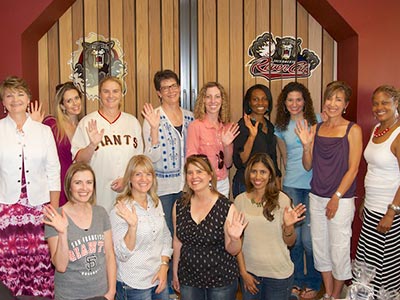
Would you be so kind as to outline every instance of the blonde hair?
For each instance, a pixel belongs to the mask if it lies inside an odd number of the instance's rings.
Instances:
[[[206,110],[204,100],[208,88],[217,87],[220,91],[222,100],[221,107],[219,113],[219,121],[224,124],[229,122],[230,120],[229,104],[226,92],[222,85],[217,82],[208,82],[203,86],[198,95],[195,106],[194,111],[194,115],[195,119],[203,120],[206,113]]]
[[[69,121],[69,117],[66,112],[65,113],[60,105],[64,105],[64,95],[67,91],[72,90],[76,90],[81,100],[81,108],[82,106],[82,94],[80,90],[71,82],[66,82],[63,84],[61,84],[56,87],[55,103],[54,114],[56,120],[57,128],[57,137],[56,135],[57,140],[62,140],[66,135],[65,129],[66,125]],[[82,116],[82,110],[78,117],[79,121]]]
[[[132,175],[137,169],[141,167],[147,172],[151,173],[153,178],[152,186],[148,192],[154,203],[155,207],[157,207],[159,203],[159,198],[157,194],[157,182],[156,175],[154,169],[153,164],[149,158],[145,155],[135,155],[129,161],[125,171],[123,179],[123,183],[124,189],[122,193],[118,195],[116,199],[116,203],[127,200],[130,201],[134,199],[132,193],[132,187],[130,179]]]
[[[189,187],[187,180],[187,171],[190,164],[194,165],[204,171],[211,176],[210,189],[218,194],[217,187],[217,178],[215,173],[207,156],[203,154],[195,154],[188,157],[185,164],[184,168],[185,178],[185,184],[183,189],[183,193],[182,200],[183,205],[188,205],[191,199],[195,192]]]
[[[123,89],[123,85],[120,79],[114,76],[106,76],[108,77],[104,77],[99,83],[98,88],[100,103],[102,106],[103,104],[101,97],[100,98],[101,90],[102,88],[105,83],[110,81],[113,82],[117,83],[119,85],[121,92],[121,98],[119,104],[119,108],[121,108],[122,102]]]
[[[88,171],[92,174],[93,178],[93,191],[91,196],[88,202],[92,205],[95,205],[96,201],[96,180],[95,175],[93,170],[88,164],[81,162],[78,162],[74,163],[69,167],[65,176],[64,183],[64,188],[66,196],[66,197],[70,202],[72,198],[72,194],[70,189],[71,187],[72,179],[75,174],[79,172]]]

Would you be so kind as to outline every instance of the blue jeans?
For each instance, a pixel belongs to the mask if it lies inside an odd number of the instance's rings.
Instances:
[[[164,195],[159,197],[162,204],[165,215],[165,219],[168,227],[170,231],[172,238],[174,234],[172,218],[172,211],[175,201],[181,197],[182,196],[182,192],[178,192],[180,193],[168,194],[170,195]],[[172,270],[172,258],[170,261],[167,281],[168,279],[168,288],[169,286],[170,288],[173,277]]]
[[[288,194],[293,201],[294,207],[300,203],[302,203],[307,207],[306,217],[302,222],[297,223],[295,228],[297,236],[295,244],[290,251],[291,258],[294,264],[295,269],[294,274],[294,285],[301,288],[306,287],[317,291],[320,290],[321,282],[322,281],[320,273],[315,269],[314,264],[310,224],[309,189],[300,189],[283,186],[283,191]],[[306,264],[306,275],[304,272],[304,264]],[[304,259],[304,253],[305,255],[305,262]]]
[[[289,277],[285,279],[277,279],[265,277],[260,277],[250,273],[250,274],[260,283],[256,285],[258,289],[258,293],[254,295],[244,289],[243,280],[241,280],[242,300],[288,300],[291,294],[291,290],[293,285],[293,274]]]
[[[147,289],[135,289],[130,287],[124,283],[122,282],[117,281],[116,292],[116,300],[169,300],[168,288],[165,288],[161,293],[157,294],[156,295],[155,291],[157,288],[157,286]]]
[[[221,287],[215,288],[198,288],[189,286],[181,285],[180,288],[181,296],[180,300],[235,300],[238,286],[238,281],[237,279],[229,285]]]

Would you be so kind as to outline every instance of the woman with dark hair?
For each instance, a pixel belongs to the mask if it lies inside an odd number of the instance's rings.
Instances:
[[[198,95],[194,111],[195,120],[190,125],[188,129],[187,146],[187,156],[194,154],[206,154],[214,169],[217,179],[217,190],[228,198],[230,193],[229,174],[228,170],[232,165],[233,142],[239,133],[237,123],[230,123],[229,103],[227,95],[222,85],[216,82],[208,82],[203,86]]]
[[[343,116],[349,103],[352,89],[343,81],[335,81],[328,84],[324,93],[324,110],[326,114],[326,120],[309,128],[307,120],[297,122],[295,131],[303,146],[302,162],[305,169],[309,170],[313,169],[313,176],[311,182],[310,203],[311,231],[315,268],[322,273],[325,290],[323,300],[339,298],[345,281],[351,278],[350,243],[352,232],[351,224],[353,220],[355,207],[356,178],[362,153],[362,137],[361,128],[356,124],[347,120]]]
[[[81,116],[82,108],[82,95],[79,89],[71,82],[67,82],[57,86],[56,91],[54,112],[54,116],[48,116],[44,118],[43,123],[49,126],[52,130],[56,143],[61,169],[61,182],[64,182],[65,175],[69,167],[72,163],[71,141]],[[63,206],[67,200],[64,190],[64,186],[61,185],[60,201],[59,206]]]
[[[245,191],[244,171],[249,158],[256,153],[267,153],[273,161],[276,173],[280,177],[281,173],[278,167],[276,150],[277,142],[274,133],[274,127],[267,117],[269,117],[273,106],[272,96],[269,88],[261,84],[256,84],[248,89],[243,100],[243,110],[244,116],[239,121],[239,134],[234,141],[233,157],[233,161],[237,170],[233,180],[233,187],[232,191],[234,197]]]
[[[364,152],[364,156],[368,164],[367,173],[365,179],[365,197],[364,204],[360,211],[363,215],[363,223],[356,253],[356,262],[364,263],[375,268],[376,274],[370,283],[374,288],[375,298],[379,293],[380,288],[390,291],[400,292],[400,270],[399,266],[400,254],[399,250],[400,240],[400,124],[398,115],[400,96],[400,91],[389,85],[384,85],[377,88],[372,94],[372,112],[379,123],[374,128],[367,146]]]
[[[47,205],[44,210],[45,219],[43,221],[46,225],[46,236],[50,250],[52,262],[56,269],[55,278],[55,300],[74,300],[79,299],[114,300],[116,280],[116,265],[109,216],[103,207],[95,205],[96,199],[95,189],[96,185],[95,175],[91,167],[84,163],[74,163],[68,170],[65,177],[65,189],[68,202],[61,208],[55,209],[51,205]]]
[[[216,176],[212,166],[206,155],[198,154],[188,157],[184,168],[186,179],[183,197],[176,201],[173,211],[173,217],[175,229],[173,243],[173,278],[174,288],[181,293],[181,300],[196,300],[215,299],[234,300],[236,295],[238,280],[238,270],[236,256],[241,248],[241,236],[246,224],[242,213],[237,213],[235,206],[224,196],[216,190]]]
[[[285,175],[283,181],[283,191],[290,196],[295,206],[302,202],[307,208],[309,204],[310,183],[312,176],[312,170],[306,171],[302,164],[303,147],[298,137],[295,132],[296,122],[306,120],[310,126],[316,124],[320,116],[315,114],[313,104],[309,90],[302,84],[298,82],[289,82],[283,89],[278,98],[277,109],[276,129],[275,134],[278,138],[278,144],[282,154],[285,168]],[[321,275],[315,270],[310,229],[310,214],[306,214],[305,220],[296,224],[295,228],[297,236],[296,242],[290,250],[291,257],[295,266],[293,291],[293,296],[298,298],[300,296],[306,299],[314,299],[320,287],[321,283]],[[306,272],[303,271],[306,265]]]
[[[288,247],[293,245],[296,239],[295,223],[304,219],[305,206],[301,203],[293,208],[289,197],[280,191],[277,182],[273,162],[266,153],[257,153],[249,159],[245,172],[246,191],[238,196],[235,201],[238,210],[245,214],[248,223],[243,235],[243,249],[238,255],[238,260],[241,278],[243,300],[288,300],[292,289],[294,267],[290,257]]]
[[[32,120],[27,111],[31,96],[28,85],[23,79],[13,76],[5,79],[0,85],[0,97],[7,113],[6,117],[0,120],[0,232],[0,279],[15,295],[40,296],[52,297],[53,293],[53,278],[54,272],[51,265],[48,247],[44,239],[43,212],[43,204],[50,202],[54,207],[58,207],[60,190],[60,169],[55,142],[50,128],[38,122]]]
[[[123,180],[124,190],[117,198],[117,202],[110,214],[115,251],[117,259],[118,272],[117,279],[117,300],[169,300],[169,295],[167,286],[167,274],[169,267],[169,261],[172,254],[172,239],[165,220],[163,208],[157,193],[157,180],[151,159],[144,155],[137,155],[132,157],[127,166]]]

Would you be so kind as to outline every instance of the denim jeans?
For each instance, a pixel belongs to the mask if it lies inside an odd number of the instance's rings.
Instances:
[[[322,279],[320,273],[314,268],[314,263],[311,234],[310,219],[309,194],[310,190],[308,189],[300,189],[283,186],[283,191],[288,194],[293,201],[294,207],[300,203],[302,203],[307,207],[306,217],[302,222],[297,223],[295,228],[297,236],[295,244],[290,251],[291,258],[294,264],[295,269],[294,274],[294,285],[300,287],[300,288],[307,287],[317,291],[320,289]],[[306,263],[306,275],[304,272],[304,266]],[[304,253],[305,255],[305,262],[304,259]]]
[[[169,300],[168,288],[165,288],[161,293],[157,294],[156,295],[155,291],[157,288],[157,286],[147,289],[135,289],[130,287],[124,283],[117,281],[116,292],[116,300]]]
[[[180,300],[235,300],[238,286],[238,281],[237,279],[229,285],[221,287],[215,288],[198,288],[189,286],[181,285],[180,288],[181,296]]]
[[[244,289],[243,284],[243,280],[241,280],[242,300],[288,300],[290,296],[293,283],[293,274],[289,277],[285,279],[277,279],[265,277],[260,277],[250,273],[260,283],[256,285],[258,289],[258,293],[254,295]]]
[[[170,231],[172,238],[174,234],[172,218],[172,211],[175,201],[181,197],[182,196],[182,192],[178,192],[180,193],[168,194],[170,195],[164,195],[159,197],[162,204],[165,215],[165,219],[168,227]],[[170,261],[168,273],[168,288],[169,286],[170,288],[173,277],[172,272],[172,258]]]

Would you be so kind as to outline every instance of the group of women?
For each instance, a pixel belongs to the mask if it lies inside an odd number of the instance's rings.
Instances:
[[[322,299],[338,299],[345,280],[351,278],[350,246],[351,228],[354,214],[355,181],[362,152],[362,128],[344,118],[352,91],[345,82],[336,81],[329,84],[324,92],[323,118],[315,114],[310,93],[302,83],[291,82],[284,87],[277,100],[277,117],[275,126],[268,120],[273,106],[271,91],[260,83],[248,89],[243,101],[243,118],[237,123],[230,123],[228,98],[224,89],[218,82],[209,82],[200,90],[193,114],[180,107],[180,81],[174,71],[164,70],[155,74],[154,83],[161,105],[155,109],[150,103],[144,105],[143,144],[141,126],[135,117],[121,111],[122,85],[115,77],[106,78],[99,83],[100,109],[82,118],[82,99],[79,91],[70,81],[57,87],[54,117],[45,117],[42,126],[40,113],[35,108],[29,115],[30,92],[24,80],[14,77],[7,78],[0,86],[0,95],[8,116],[0,121],[0,130],[7,135],[0,142],[0,241],[0,280],[15,293],[53,297],[53,264],[55,268],[55,299],[114,299],[114,293],[118,299],[168,299],[175,289],[183,299],[234,299],[240,282],[243,299],[315,299],[323,279],[325,293]],[[399,291],[400,270],[395,266],[400,227],[400,194],[399,189],[400,141],[398,116],[399,92],[391,86],[381,86],[372,94],[373,114],[378,121],[365,152],[368,167],[362,229],[356,259],[376,267],[376,275],[372,283],[377,294],[379,288]],[[227,171],[233,163],[237,169],[231,190]],[[284,172],[279,169],[277,148],[281,154]],[[234,203],[228,200],[230,189],[235,197]],[[42,222],[46,224],[45,235]]]

